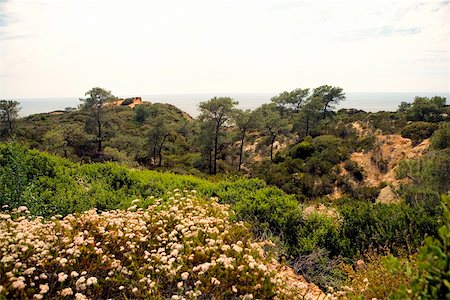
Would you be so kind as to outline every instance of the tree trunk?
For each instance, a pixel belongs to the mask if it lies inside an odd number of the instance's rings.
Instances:
[[[6,121],[8,124],[8,130],[7,135],[10,136],[11,136],[12,128],[12,122],[8,109],[6,109]]]
[[[102,150],[102,129],[100,117],[100,108],[97,108],[97,117],[98,133],[98,137],[97,135],[98,141],[98,152],[100,153]]]
[[[242,160],[243,152],[243,148],[245,137],[245,130],[244,130],[241,137],[240,151],[239,156],[239,160],[238,171],[241,171]]]
[[[326,102],[323,109],[323,119],[327,118],[326,117],[327,111],[329,103],[330,102]]]
[[[7,119],[9,126],[9,132],[7,133],[11,134],[12,130],[12,122],[9,112],[7,115]]]
[[[161,167],[162,163],[162,149],[165,142],[168,136],[169,135],[166,135],[164,136],[159,148],[158,153],[159,158],[158,167]]]
[[[212,172],[212,150],[213,149],[209,150],[209,173],[211,176]]]
[[[270,156],[270,160],[273,161],[273,146],[277,135],[276,134],[272,134],[271,141],[271,145]]]
[[[217,154],[218,150],[219,134],[219,124],[217,124],[215,133],[214,150],[214,165],[213,174],[216,175],[217,173]]]
[[[153,154],[152,156],[153,160],[152,165],[155,165],[156,164],[157,148],[157,141],[156,134],[153,134],[153,141],[154,139],[153,146]]]
[[[307,115],[306,120],[306,126],[305,133],[305,137],[309,135],[309,115]]]

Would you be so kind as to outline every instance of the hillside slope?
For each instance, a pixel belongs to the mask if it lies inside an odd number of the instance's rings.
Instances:
[[[372,133],[375,137],[374,149],[367,151],[351,153],[350,160],[355,162],[362,168],[364,175],[364,179],[363,184],[370,187],[376,187],[383,183],[389,185],[381,190],[378,201],[385,202],[397,201],[395,191],[404,180],[398,180],[396,177],[396,168],[400,162],[405,159],[416,159],[421,157],[427,153],[430,146],[430,143],[428,139],[423,140],[419,145],[415,145],[411,139],[405,138],[398,134],[392,134],[384,135],[379,132],[373,132],[366,128],[359,122],[355,122],[353,125],[360,136],[366,136]]]

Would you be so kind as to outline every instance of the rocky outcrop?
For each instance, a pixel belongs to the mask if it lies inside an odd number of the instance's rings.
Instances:
[[[107,102],[102,105],[102,107],[112,107],[127,106],[131,108],[133,108],[138,105],[142,105],[144,102],[141,97],[133,97],[129,98],[119,98],[111,102]],[[148,102],[146,101],[146,103],[150,103]]]
[[[131,98],[119,99],[116,101],[114,101],[114,106],[127,106],[131,108],[133,108],[137,105],[139,105],[143,104],[141,97],[133,97]]]

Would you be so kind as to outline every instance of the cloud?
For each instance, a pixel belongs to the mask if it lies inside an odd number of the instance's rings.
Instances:
[[[38,35],[33,34],[29,34],[15,35],[0,33],[0,40],[15,40],[20,39],[34,37]]]
[[[5,34],[5,29],[7,25],[14,21],[14,19],[12,15],[6,10],[6,5],[9,0],[0,0],[0,39],[3,39],[3,37]]]
[[[337,36],[338,40],[347,41],[360,41],[364,40],[381,38],[388,37],[415,35],[421,32],[422,28],[418,27],[396,28],[393,26],[380,26],[382,27],[377,27],[356,31],[346,32]]]
[[[8,9],[8,4],[14,4],[9,0],[0,0],[0,40],[4,41],[9,40],[14,40],[28,38],[36,36],[35,34],[24,33],[14,32],[11,31],[10,27],[14,25],[20,21],[16,13]]]
[[[2,6],[4,5],[2,4],[6,2],[0,2],[0,28],[5,26],[12,21],[12,17],[5,12]]]
[[[0,12],[0,28],[6,26],[7,22],[7,15],[2,12]]]

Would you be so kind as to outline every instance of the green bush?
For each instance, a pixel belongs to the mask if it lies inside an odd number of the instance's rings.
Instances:
[[[450,147],[450,122],[445,122],[441,124],[440,125],[439,129],[434,132],[431,138],[431,142],[433,149],[446,149]]]
[[[302,159],[306,159],[312,155],[314,151],[314,148],[311,142],[311,137],[306,137],[305,140],[299,143],[292,148],[290,152],[290,156],[295,159],[295,158]]]
[[[406,112],[407,119],[413,121],[438,122],[446,119],[446,115],[444,117],[445,109],[446,98],[437,96],[431,98],[425,97],[416,97],[409,107],[407,107]]]
[[[414,122],[404,127],[401,132],[402,137],[408,138],[412,140],[414,144],[418,144],[424,140],[432,136],[433,132],[437,129],[437,125],[435,124],[424,122]]]
[[[30,187],[27,176],[28,170],[27,166],[23,162],[25,159],[26,155],[23,149],[13,144],[1,146],[0,147],[0,206],[7,205],[11,207],[17,207],[21,205],[23,196],[26,190]]]
[[[375,204],[364,201],[358,201],[342,200],[337,207],[339,212],[342,216],[343,222],[337,252],[332,254],[337,255],[341,254],[347,257],[351,257],[370,248],[376,249],[381,248],[389,249],[393,253],[400,251],[406,251],[413,252],[422,242],[426,236],[434,236],[439,225],[441,211],[437,209],[433,210],[421,205],[411,206],[404,204]]]
[[[422,275],[419,279],[419,294],[421,299],[450,299],[450,196],[442,196],[442,205],[444,209],[444,218],[445,222],[443,226],[439,229],[437,238],[429,237],[425,240],[425,245],[420,249],[419,256],[419,271]]]
[[[396,174],[399,179],[407,178],[413,183],[402,187],[402,191],[413,189],[431,190],[435,193],[446,193],[450,188],[450,149],[443,149],[445,150],[433,151],[418,159],[412,160],[405,160],[401,161],[396,169],[397,174]]]

